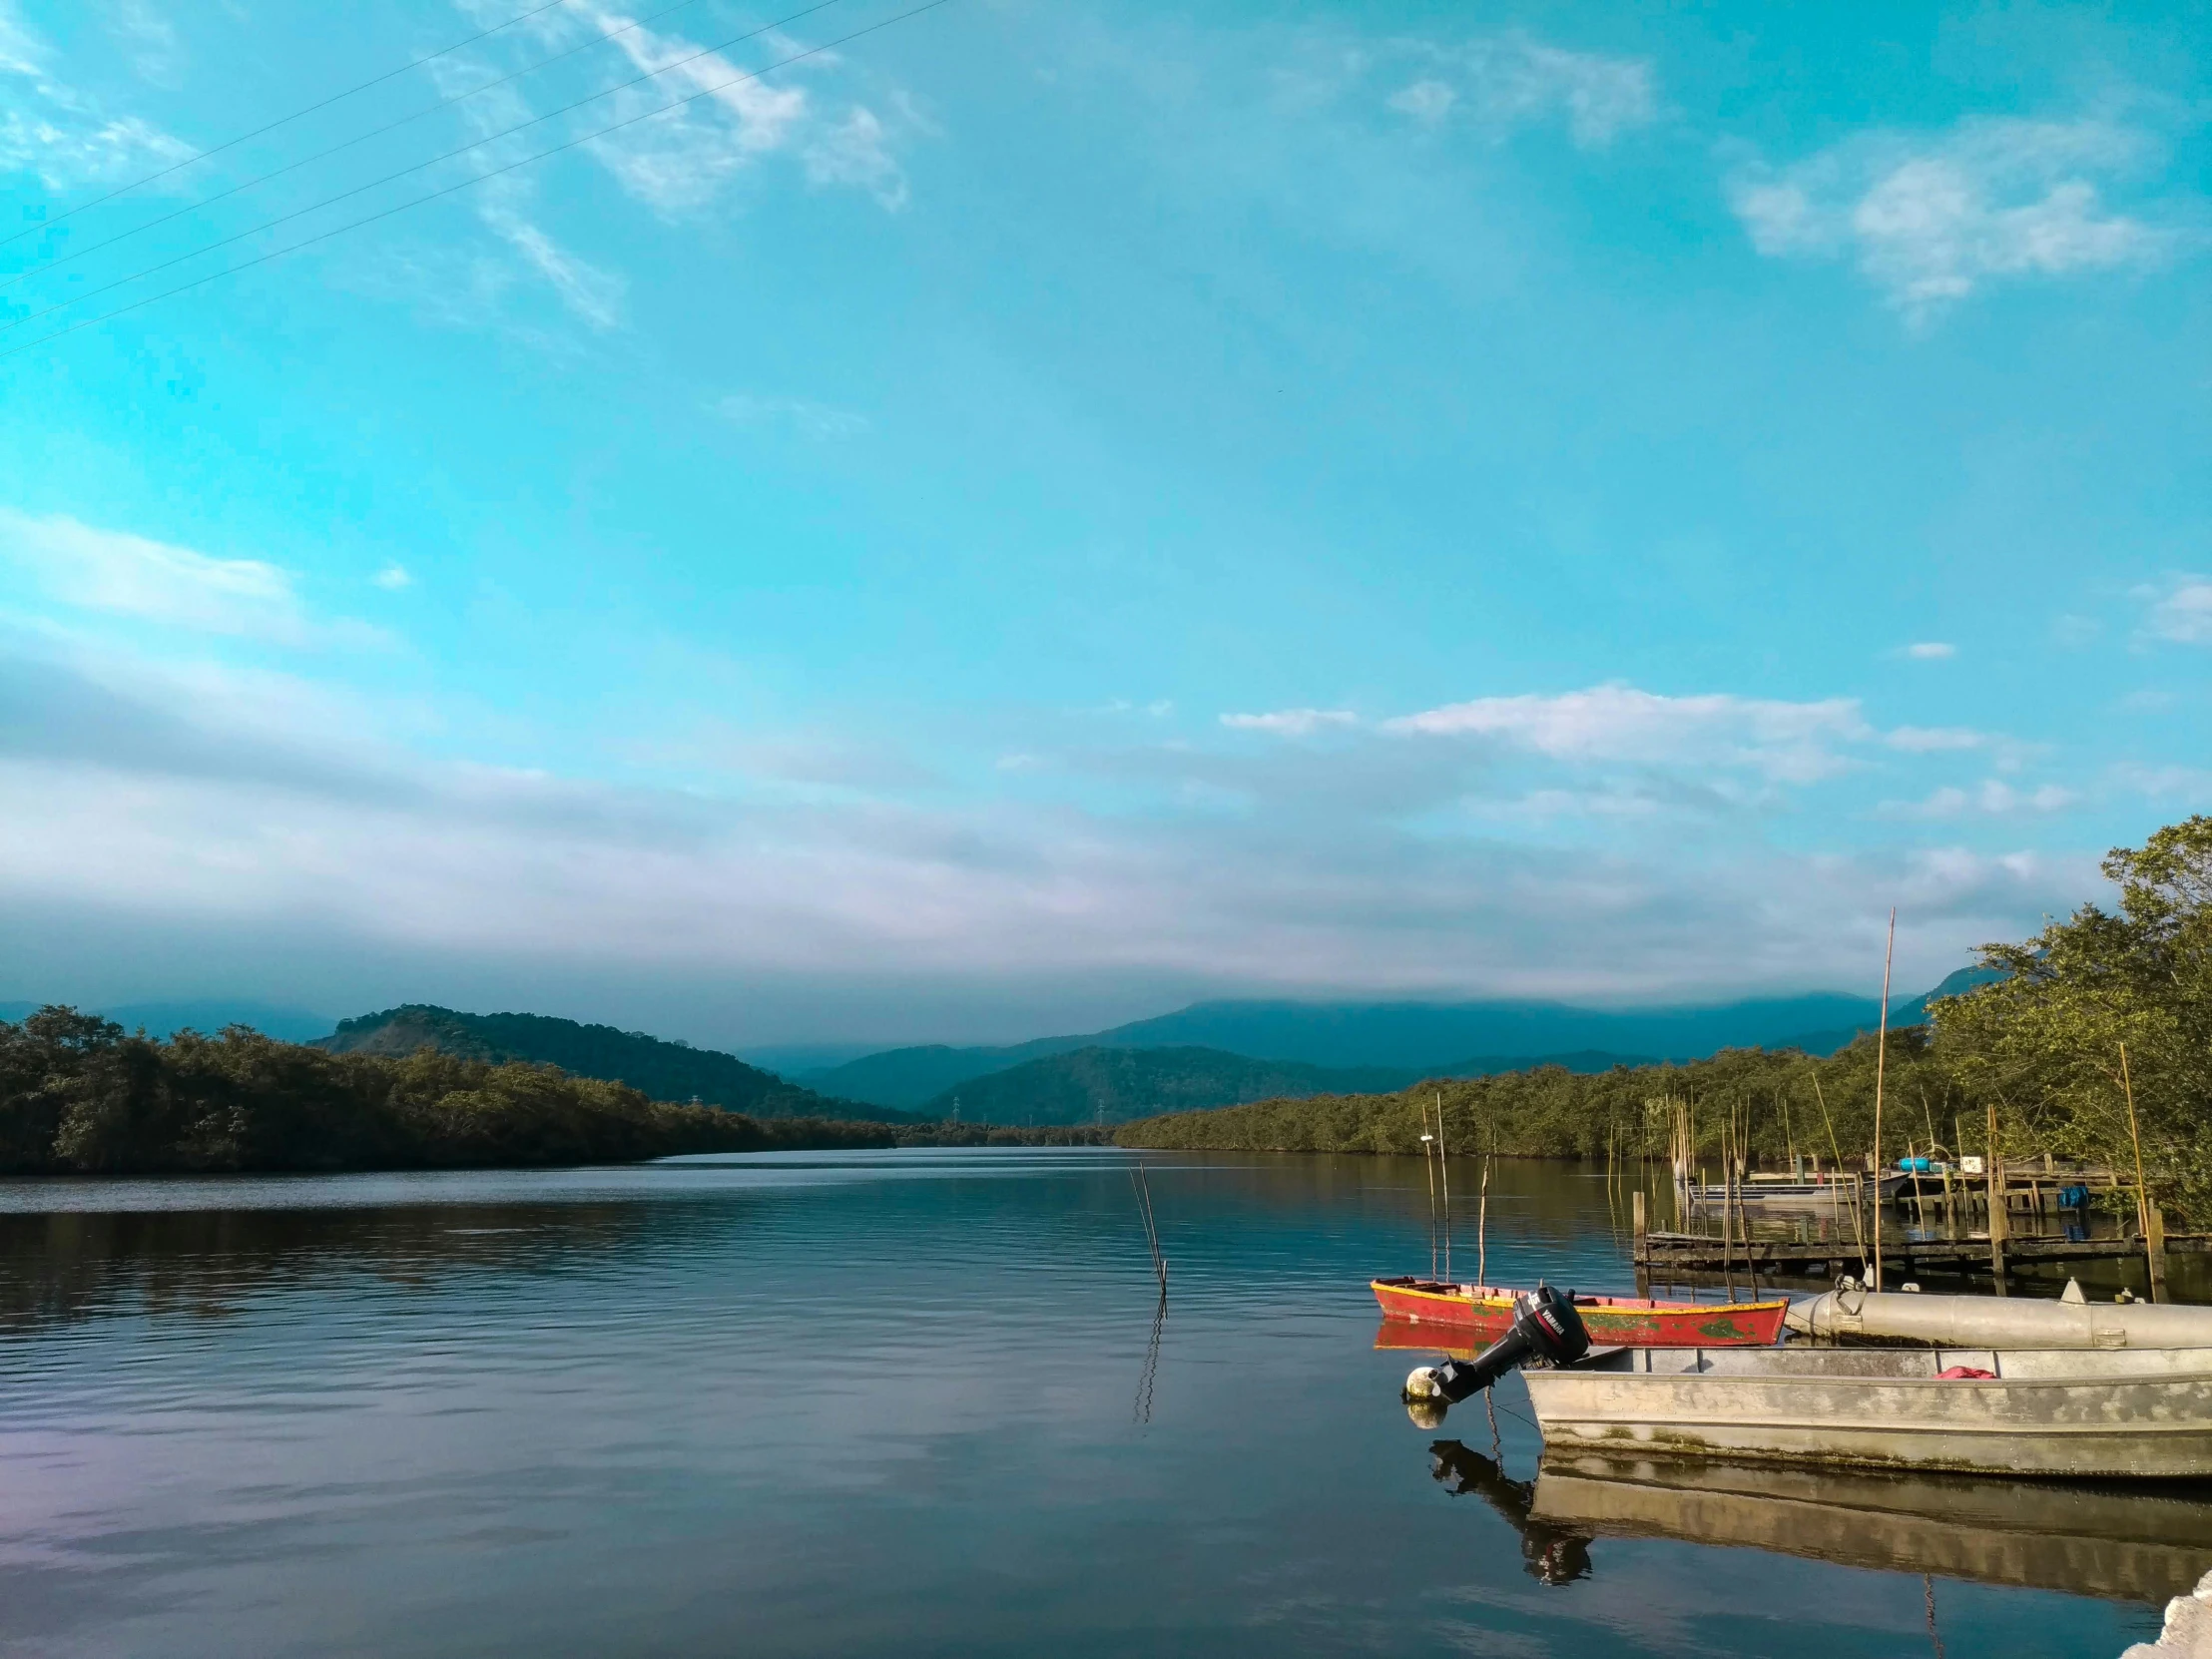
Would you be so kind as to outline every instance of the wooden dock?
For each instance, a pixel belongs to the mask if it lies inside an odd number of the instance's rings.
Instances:
[[[1822,1241],[1724,1240],[1717,1236],[1653,1232],[1636,1240],[1635,1265],[1640,1275],[1661,1283],[1730,1273],[1745,1277],[1827,1280],[1846,1274],[1864,1277],[1871,1265],[1857,1244],[1848,1239]],[[1882,1242],[1885,1278],[1892,1283],[1920,1275],[1946,1276],[1988,1275],[1991,1270],[1991,1242],[1985,1238],[1918,1241],[1887,1238]],[[2143,1263],[2146,1254],[2142,1238],[2067,1239],[2011,1235],[2001,1241],[2005,1269],[2099,1261]],[[2165,1233],[2164,1253],[2212,1253],[2212,1233]]]

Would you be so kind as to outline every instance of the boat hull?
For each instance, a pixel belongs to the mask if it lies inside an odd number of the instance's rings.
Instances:
[[[1728,1346],[1772,1346],[1779,1338],[1788,1308],[1787,1299],[1731,1304],[1696,1304],[1578,1295],[1573,1302],[1594,1347],[1714,1348]],[[1386,1319],[1439,1328],[1441,1333],[1483,1344],[1502,1338],[1511,1327],[1517,1308],[1517,1292],[1500,1288],[1456,1286],[1414,1279],[1378,1279],[1370,1284]]]
[[[1705,1351],[1623,1351],[1582,1367],[1525,1373],[1529,1396],[1549,1450],[1599,1449],[1609,1455],[1722,1457],[1998,1474],[2124,1478],[2212,1477],[2212,1350],[2061,1351],[1729,1349]],[[1940,1379],[1945,1367],[1967,1367],[1994,1375],[1984,1378]]]
[[[1961,1295],[1852,1291],[1828,1293],[1794,1303],[1785,1322],[1792,1331],[1815,1339],[1903,1341],[1941,1347],[1980,1345],[2003,1348],[2067,1349],[2212,1348],[2212,1308],[2177,1305],[2096,1303]]]
[[[1887,1204],[1900,1197],[1913,1177],[1903,1174],[1885,1176],[1878,1182],[1868,1177],[1856,1185],[1850,1181],[1824,1180],[1800,1182],[1770,1182],[1750,1181],[1732,1186],[1716,1183],[1688,1184],[1678,1188],[1692,1203],[1718,1205],[1729,1203],[1753,1209],[1768,1207],[1827,1209],[1868,1202]]]

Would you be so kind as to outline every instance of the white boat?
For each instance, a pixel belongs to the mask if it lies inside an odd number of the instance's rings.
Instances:
[[[1684,1182],[1680,1189],[1689,1202],[1704,1205],[1738,1204],[1750,1207],[1831,1208],[1874,1202],[1881,1205],[1896,1199],[1914,1177],[1908,1172],[1888,1172],[1880,1178],[1846,1172],[1842,1174],[1824,1173],[1801,1179],[1787,1175],[1754,1173],[1736,1184]]]
[[[2024,1475],[2127,1477],[2212,1477],[2212,1349],[2026,1350],[1745,1348],[1615,1350],[1562,1369],[1523,1373],[1547,1450],[1593,1449],[1616,1455],[1714,1456]]]
[[[1882,1293],[1850,1289],[1794,1300],[1785,1316],[1786,1327],[1796,1335],[1829,1340],[1875,1339],[1953,1347],[1975,1345],[2000,1348],[2073,1349],[2212,1348],[2212,1308],[1964,1295]]]

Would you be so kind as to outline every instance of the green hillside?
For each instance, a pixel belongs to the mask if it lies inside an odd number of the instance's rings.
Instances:
[[[632,1161],[681,1154],[890,1146],[899,1133],[885,1124],[758,1117],[706,1107],[654,1102],[634,1087],[523,1063],[493,1063],[419,1047],[404,1055],[329,1052],[275,1040],[239,1026],[211,1039],[188,1030],[167,1041],[128,1034],[117,1023],[50,1005],[0,1027],[0,1175],[120,1174],[549,1166]]]
[[[1381,1092],[1409,1086],[1425,1076],[1476,1076],[1550,1063],[1579,1072],[1609,1069],[1625,1057],[1594,1052],[1554,1057],[1544,1061],[1502,1058],[1466,1060],[1429,1073],[1398,1066],[1335,1067],[1265,1060],[1197,1046],[1130,1049],[1093,1045],[1067,1053],[1043,1056],[948,1087],[921,1107],[931,1117],[950,1116],[956,1104],[961,1119],[1023,1125],[1118,1123],[1163,1112],[1209,1109],[1276,1098]]]
[[[309,1045],[330,1053],[398,1057],[427,1046],[440,1053],[491,1064],[518,1062],[555,1065],[573,1076],[621,1082],[656,1100],[699,1103],[764,1118],[814,1117],[888,1122],[913,1122],[910,1114],[818,1094],[723,1053],[604,1026],[533,1014],[475,1015],[429,1005],[407,1005],[341,1022],[334,1033]]]

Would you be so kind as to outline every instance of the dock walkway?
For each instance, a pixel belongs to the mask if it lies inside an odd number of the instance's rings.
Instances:
[[[1762,1277],[1828,1279],[1844,1273],[1863,1274],[1868,1266],[1858,1245],[1849,1240],[1725,1242],[1716,1236],[1653,1232],[1636,1239],[1635,1268],[1651,1279],[1669,1283],[1671,1275],[1755,1273]],[[1895,1279],[1919,1274],[1964,1276],[1990,1272],[1991,1243],[1985,1238],[1956,1240],[1883,1240],[1885,1276]],[[2013,1235],[2001,1241],[2005,1269],[2095,1261],[2143,1261],[2146,1247],[2141,1237],[2076,1240]],[[2166,1233],[2163,1240],[2165,1253],[2212,1253],[2212,1233]]]

